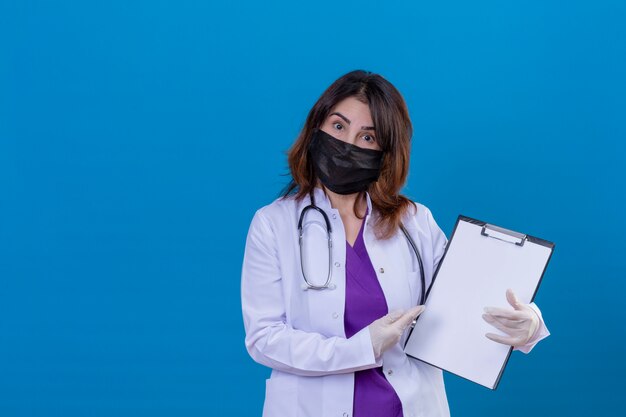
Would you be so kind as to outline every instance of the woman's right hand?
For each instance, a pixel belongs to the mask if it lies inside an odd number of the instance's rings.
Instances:
[[[398,343],[403,333],[406,329],[425,309],[424,305],[419,305],[405,311],[396,311],[388,314],[373,322],[368,326],[375,356],[378,361],[383,352]]]

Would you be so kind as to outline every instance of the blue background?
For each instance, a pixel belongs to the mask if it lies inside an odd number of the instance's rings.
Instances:
[[[626,373],[624,320],[625,266],[624,174],[626,127],[626,4],[623,0],[590,2],[549,0],[401,2],[294,2],[116,1],[100,2],[0,1],[0,416],[156,416],[260,415],[268,370],[253,362],[245,352],[239,293],[240,272],[246,232],[255,209],[272,201],[287,180],[285,154],[318,96],[336,77],[358,67],[381,73],[404,93],[414,124],[411,174],[404,193],[429,206],[447,235],[460,213],[554,241],[557,246],[536,300],[552,334],[529,355],[514,353],[497,392],[488,390],[451,375],[446,376],[451,412],[457,416],[622,415]]]

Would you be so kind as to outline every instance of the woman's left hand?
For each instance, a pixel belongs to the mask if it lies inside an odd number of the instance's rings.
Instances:
[[[526,345],[534,336],[539,326],[539,319],[536,313],[529,305],[521,303],[511,289],[507,289],[506,297],[513,310],[505,308],[493,307],[485,307],[485,313],[482,317],[488,323],[508,335],[509,337],[491,333],[486,333],[486,337],[496,342],[516,347]]]

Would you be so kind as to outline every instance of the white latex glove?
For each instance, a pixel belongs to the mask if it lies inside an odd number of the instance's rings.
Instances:
[[[404,331],[424,310],[425,306],[421,305],[404,311],[398,311],[390,313],[373,322],[368,326],[370,333],[373,348],[376,359],[380,358],[383,352],[398,343]]]
[[[533,309],[529,306],[520,302],[512,290],[508,289],[506,293],[506,297],[513,310],[505,308],[493,307],[485,307],[483,317],[486,322],[510,336],[509,337],[491,333],[486,333],[486,337],[496,342],[516,347],[526,345],[533,337],[539,326],[539,318]]]

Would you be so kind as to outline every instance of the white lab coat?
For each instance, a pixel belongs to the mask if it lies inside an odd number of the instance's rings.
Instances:
[[[308,197],[298,202],[291,198],[279,199],[257,211],[251,223],[247,239],[242,272],[242,304],[247,350],[254,360],[273,369],[271,376],[266,382],[266,392],[263,417],[329,416],[352,417],[355,371],[382,366],[384,374],[400,399],[405,417],[427,417],[450,416],[441,370],[409,357],[402,350],[407,333],[398,344],[386,351],[377,362],[374,356],[368,327],[348,339],[344,335],[345,280],[345,234],[338,210],[334,209],[321,189],[315,188],[316,205],[327,213],[332,226],[332,282],[337,288],[321,290],[303,290],[304,281],[301,270],[297,223],[302,209],[310,203]],[[367,195],[369,214],[365,219],[363,238],[390,311],[407,309],[418,304],[421,287],[419,269],[414,255],[401,231],[388,240],[377,240],[372,229],[376,214]],[[417,212],[412,211],[402,220],[421,253],[427,285],[431,282],[433,274],[444,252],[447,239],[425,206],[418,204]],[[309,274],[309,268],[328,271],[328,248],[318,245],[316,250],[305,250],[307,278],[323,283],[327,274]],[[320,230],[321,217],[308,210],[304,227],[311,231]]]

